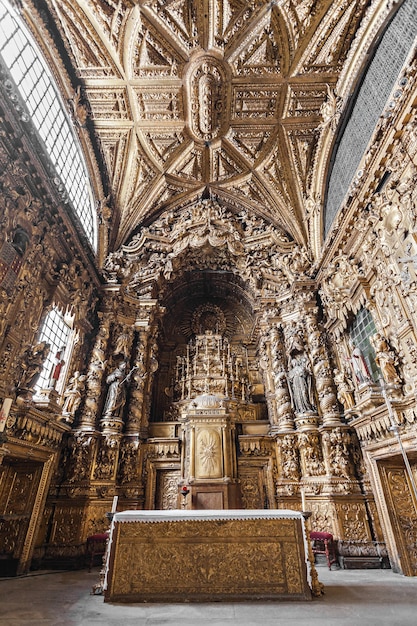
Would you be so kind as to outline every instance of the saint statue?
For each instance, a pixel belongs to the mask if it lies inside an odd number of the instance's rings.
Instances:
[[[23,372],[18,385],[20,389],[32,390],[36,384],[50,351],[50,345],[44,341],[37,344],[32,348],[28,349],[24,354],[22,366]]]
[[[378,366],[381,370],[385,381],[388,384],[401,384],[401,380],[396,369],[397,361],[395,353],[390,348],[386,339],[380,332],[371,337],[371,342],[374,348],[376,356],[375,361]]]
[[[334,369],[334,381],[337,386],[337,397],[339,401],[343,406],[345,410],[352,409],[355,405],[354,396],[353,398],[354,387],[352,381],[347,377],[346,373],[342,370]]]
[[[290,369],[288,373],[289,388],[294,409],[296,413],[302,413],[315,412],[316,410],[313,394],[312,383],[312,373],[306,355],[297,355],[292,358],[290,362]]]
[[[64,392],[64,401],[62,413],[68,417],[67,421],[70,421],[74,417],[76,412],[80,405],[82,399],[82,395],[85,389],[86,375],[81,375],[79,371],[76,371],[70,380],[68,385]]]
[[[352,341],[350,341],[350,345],[352,349],[351,356],[349,360],[351,364],[353,373],[358,384],[361,385],[366,383],[368,384],[372,383],[372,379],[367,363],[363,354],[361,350],[357,347],[356,347]]]
[[[109,385],[103,412],[103,415],[109,417],[109,416],[118,417],[121,415],[126,399],[126,388],[125,384],[127,377],[125,373],[127,365],[125,361],[123,361],[106,378],[106,383]]]
[[[55,356],[50,378],[49,384],[49,388],[55,389],[57,383],[61,373],[62,369],[65,364],[65,360],[62,358],[65,351],[65,347],[61,347],[58,351]]]

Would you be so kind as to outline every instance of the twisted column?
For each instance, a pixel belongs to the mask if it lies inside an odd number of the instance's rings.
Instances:
[[[322,419],[323,426],[328,426],[332,427],[341,425],[341,419],[336,396],[336,390],[326,346],[325,334],[320,331],[317,319],[317,307],[306,312],[305,323],[307,332],[308,342],[319,403]]]
[[[101,323],[92,352],[86,380],[86,398],[84,407],[79,422],[78,428],[82,431],[88,431],[95,430],[98,412],[98,405],[101,393],[102,382],[106,363],[106,355],[110,331],[110,318],[109,313],[105,315],[101,314]]]

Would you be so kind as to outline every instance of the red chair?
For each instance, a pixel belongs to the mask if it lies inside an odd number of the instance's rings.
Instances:
[[[324,532],[310,531],[310,538],[312,545],[312,550],[314,555],[319,554],[325,554],[327,563],[330,571],[332,563],[338,563],[336,556],[335,542],[334,542],[332,533]]]
[[[105,532],[103,533],[97,533],[88,537],[86,544],[86,554],[88,561],[88,571],[90,572],[93,565],[95,556],[103,556],[105,555],[109,532]]]

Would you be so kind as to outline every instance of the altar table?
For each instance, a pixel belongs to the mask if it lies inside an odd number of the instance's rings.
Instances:
[[[164,511],[128,511],[116,513],[113,518],[108,549],[108,558],[104,594],[106,602],[175,602],[269,600],[310,600],[312,596],[308,577],[306,536],[303,516],[299,512],[287,510],[187,510]]]

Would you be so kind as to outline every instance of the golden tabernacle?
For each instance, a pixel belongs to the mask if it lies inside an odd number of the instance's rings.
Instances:
[[[312,596],[308,580],[304,521],[301,513],[287,510],[224,510],[196,511],[175,510],[171,511],[127,511],[114,515],[109,546],[108,566],[105,587],[105,601],[124,602],[171,602],[237,600],[310,600]]]

